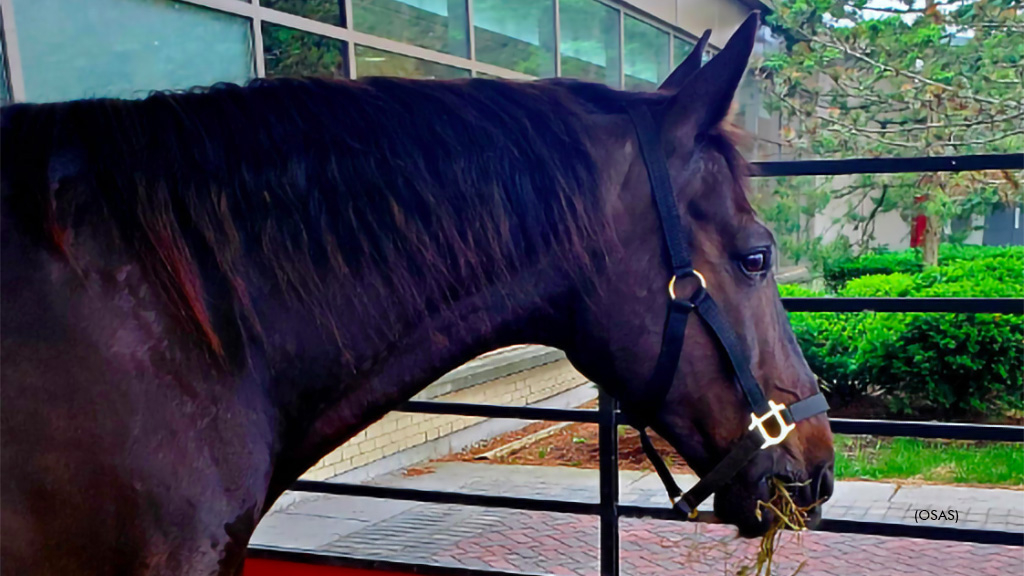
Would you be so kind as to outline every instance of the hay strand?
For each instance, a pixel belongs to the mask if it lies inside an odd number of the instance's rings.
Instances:
[[[798,484],[786,484],[782,480],[773,477],[770,482],[771,497],[768,502],[759,501],[756,513],[757,518],[761,519],[764,511],[767,510],[773,513],[773,521],[762,538],[752,574],[756,576],[770,576],[772,572],[772,564],[775,552],[779,549],[783,532],[787,529],[799,532],[807,530],[808,513],[821,502],[817,502],[801,507],[793,500],[790,489],[804,486],[807,482]],[[800,572],[804,566],[803,561],[797,568],[793,576]]]

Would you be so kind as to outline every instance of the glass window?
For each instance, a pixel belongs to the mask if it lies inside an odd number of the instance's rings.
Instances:
[[[169,0],[13,0],[26,94],[28,101],[55,101],[89,97],[140,97],[156,89],[183,89],[226,81],[243,83],[254,76],[250,21],[244,18]]]
[[[468,70],[458,68],[371,48],[366,46],[356,45],[355,49],[356,63],[356,72],[359,77],[376,76],[389,76],[410,78],[439,79],[468,78],[470,74]]]
[[[526,74],[541,77],[553,77],[555,69],[554,12],[553,0],[519,0],[512,2],[505,0],[474,0],[474,30],[477,60]]]
[[[469,57],[466,0],[352,0],[354,28],[358,31],[462,57]]]
[[[2,18],[0,18],[0,104],[6,104],[12,101],[9,83],[8,72],[8,66],[6,58],[6,53],[5,40],[2,33]]]
[[[674,36],[673,39],[673,69],[681,64],[684,59],[688,56],[695,46],[695,44],[680,37]]]
[[[262,31],[264,45],[265,71],[267,77],[284,76],[314,76],[343,78],[347,77],[346,58],[347,44],[343,41],[264,22]]]
[[[261,0],[260,6],[301,16],[333,25],[343,25],[338,0]]]
[[[561,75],[596,82],[602,82],[616,88],[620,87],[621,80],[619,18],[619,11],[594,0],[560,0],[560,17],[561,33],[560,37]]]
[[[669,71],[669,34],[635,18],[627,15],[624,22],[625,88],[631,90],[656,90],[660,83],[667,78]]]

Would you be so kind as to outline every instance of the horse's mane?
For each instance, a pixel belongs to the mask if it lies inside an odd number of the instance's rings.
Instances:
[[[274,290],[328,323],[336,297],[365,298],[391,293],[409,296],[399,303],[395,319],[450,303],[510,278],[543,258],[572,270],[588,269],[594,256],[584,249],[606,230],[597,192],[601,184],[586,132],[586,114],[618,114],[626,100],[664,101],[666,95],[620,92],[595,84],[562,80],[527,83],[476,79],[445,82],[371,78],[355,82],[306,79],[257,80],[244,87],[227,84],[184,92],[159,92],[139,101],[100,99],[41,105],[17,105],[3,109],[3,202],[29,234],[76,263],[75,229],[109,230],[109,239],[125,256],[146,266],[178,313],[219,356],[243,320],[258,335],[261,327],[252,303]],[[739,158],[725,140],[718,144],[729,158]]]
[[[597,194],[599,173],[588,145],[580,101],[558,85],[479,80],[441,82],[372,78],[356,82],[307,79],[257,80],[244,87],[226,84],[187,92],[159,92],[139,101],[105,99],[7,107],[3,113],[5,201],[38,239],[75,261],[75,228],[106,223],[117,246],[148,267],[179,312],[218,353],[222,345],[215,300],[226,295],[254,323],[252,302],[271,285],[296,302],[327,308],[332,290],[353,289],[353,278],[369,282],[383,293],[417,294],[417,307],[455,300],[510,277],[542,258],[555,259],[576,270],[589,256],[584,249],[602,226]]]

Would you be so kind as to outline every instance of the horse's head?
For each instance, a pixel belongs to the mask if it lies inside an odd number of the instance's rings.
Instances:
[[[583,372],[621,401],[625,410],[666,438],[698,473],[704,477],[750,436],[752,403],[740,384],[727,349],[747,368],[769,401],[790,405],[819,393],[815,377],[802,356],[782,306],[772,269],[777,257],[772,233],[760,222],[746,198],[744,166],[724,126],[734,93],[746,69],[756,30],[755,17],[741,27],[718,56],[691,75],[683,67],[675,72],[657,96],[636,99],[628,105],[649,110],[661,159],[650,158],[651,147],[641,151],[636,113],[602,128],[608,136],[598,159],[608,175],[607,203],[616,245],[575,314],[578,338],[568,349],[569,358]],[[828,497],[832,490],[833,446],[827,417],[819,414],[801,421],[780,444],[760,449],[734,474],[729,474],[715,490],[715,511],[721,519],[738,525],[745,536],[764,532],[771,514],[756,518],[757,501],[769,501],[769,480],[774,476],[796,486],[790,490],[798,504],[807,505]],[[682,350],[677,360],[669,353],[672,366],[656,368],[671,331],[665,312],[673,298],[686,302],[700,292],[703,282],[735,339],[725,345],[702,310],[679,310],[686,319]],[[667,193],[677,203],[683,244],[696,275],[674,264],[666,237],[673,235],[653,197],[650,170],[657,161],[668,168]],[[769,433],[778,436],[777,421],[768,419]],[[658,371],[667,382],[657,383],[651,377]]]

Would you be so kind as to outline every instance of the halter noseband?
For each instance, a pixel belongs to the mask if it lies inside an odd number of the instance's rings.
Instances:
[[[830,407],[821,392],[787,406],[768,399],[750,370],[750,363],[738,338],[708,292],[705,278],[692,267],[690,230],[683,227],[661,144],[661,137],[649,110],[641,104],[626,107],[635,126],[643,159],[646,167],[671,261],[672,275],[668,285],[669,301],[661,349],[652,375],[641,391],[640,399],[625,406],[627,415],[639,432],[643,449],[664,484],[674,508],[688,518],[695,518],[697,506],[732,478],[758,451],[781,443],[795,427],[796,423],[827,411]],[[751,409],[751,424],[742,439],[715,467],[687,492],[681,490],[645,432],[667,397],[678,366],[689,312],[696,312],[716,337],[730,362],[734,376]],[[676,282],[690,277],[698,278],[700,285],[687,300],[676,296]]]

